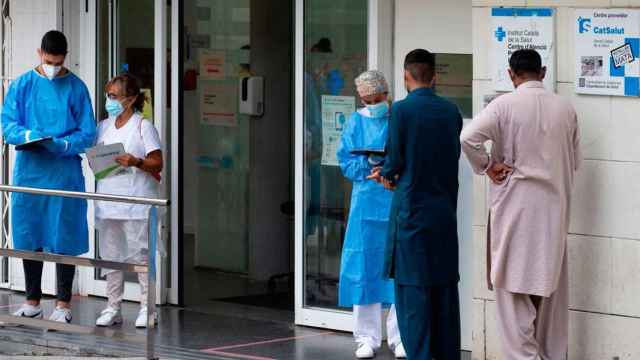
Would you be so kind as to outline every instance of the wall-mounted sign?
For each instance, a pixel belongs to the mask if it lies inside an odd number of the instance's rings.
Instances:
[[[547,89],[555,89],[555,57],[554,10],[549,8],[492,8],[492,48],[490,54],[491,74],[494,90],[505,92],[514,90],[513,85],[508,75],[508,62],[513,52],[522,49],[533,49],[539,52],[542,58],[543,66],[547,66],[547,75],[544,82]]]
[[[575,87],[577,93],[587,94],[621,96],[640,96],[640,61],[638,57],[640,53],[640,10],[624,9],[576,9],[575,14],[575,34],[576,76]]]
[[[200,56],[200,76],[202,79],[213,80],[221,80],[225,79],[226,75],[225,66],[226,60],[226,56],[225,52],[221,51],[205,51]]]
[[[472,111],[473,62],[473,56],[470,54],[456,54],[436,53],[436,72],[437,76],[436,91],[439,95],[448,99],[457,105],[464,119],[473,117]]]

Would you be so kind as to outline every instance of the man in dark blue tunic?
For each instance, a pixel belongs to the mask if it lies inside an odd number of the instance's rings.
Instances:
[[[418,49],[409,53],[405,60],[405,82],[409,96],[393,105],[388,135],[386,159],[383,168],[374,170],[371,176],[395,191],[392,203],[385,266],[387,275],[395,280],[397,313],[401,337],[409,360],[447,360],[460,358],[460,321],[458,287],[459,281],[457,223],[456,212],[458,189],[458,168],[460,152],[459,138],[462,127],[462,118],[456,106],[435,94],[433,88],[435,81],[435,55],[425,50]]]

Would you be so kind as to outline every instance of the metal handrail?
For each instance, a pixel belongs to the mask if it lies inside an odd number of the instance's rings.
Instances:
[[[47,189],[25,187],[2,185],[0,185],[0,192],[10,192],[63,197],[72,198],[79,198],[83,199],[114,202],[136,204],[158,206],[165,207],[169,205],[170,201],[166,199],[158,199],[137,197],[114,195],[109,194],[91,193],[70,191]]]
[[[157,246],[157,207],[169,207],[170,201],[166,199],[159,199],[92,193],[24,187],[4,185],[0,185],[0,193],[19,193],[103,201],[145,205],[149,205],[148,247],[149,255],[146,265],[122,262],[118,262],[47,253],[0,248],[0,256],[42,261],[97,268],[113,269],[128,272],[147,273],[148,279],[147,302],[147,332],[145,337],[127,335],[125,339],[140,342],[144,339],[147,359],[156,359],[154,344],[155,329],[156,267],[155,263]],[[121,339],[123,335],[117,332],[93,327],[89,327],[72,324],[60,323],[42,319],[34,319],[4,314],[0,314],[0,322],[29,326],[40,328],[83,334],[91,334]]]

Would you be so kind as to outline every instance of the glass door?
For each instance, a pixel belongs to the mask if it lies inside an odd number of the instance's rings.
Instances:
[[[350,183],[344,180],[335,158],[336,147],[341,135],[342,122],[360,105],[353,83],[354,77],[366,69],[378,69],[387,76],[391,89],[400,87],[402,79],[394,79],[392,75],[401,70],[402,53],[394,60],[394,0],[296,0],[296,96],[295,100],[296,116],[295,142],[296,146],[296,180],[295,184],[296,204],[295,244],[296,248],[295,315],[297,324],[348,331],[352,331],[351,309],[338,308],[338,283],[341,255],[350,204]],[[438,90],[441,95],[454,101],[466,118],[470,110],[471,100],[471,55],[438,54]],[[465,159],[461,159],[458,222],[461,259],[473,259],[471,222],[473,178]],[[460,284],[463,348],[468,349],[471,344],[472,274],[468,261],[462,261],[460,270],[462,279]]]
[[[296,11],[296,83],[298,87],[296,101],[297,114],[296,149],[297,180],[296,185],[297,218],[296,225],[296,320],[298,324],[344,330],[351,330],[350,309],[338,309],[338,279],[342,246],[349,212],[351,185],[343,177],[336,158],[336,149],[344,123],[360,104],[353,81],[355,77],[368,68],[370,5],[377,6],[377,1],[357,0],[298,0]]]
[[[290,250],[293,244],[291,215],[286,212],[287,204],[291,202],[292,161],[291,50],[292,46],[291,7],[279,0],[184,0],[183,4],[184,42],[182,57],[184,82],[180,91],[185,106],[180,115],[182,126],[182,144],[184,230],[181,235],[183,296],[185,306],[213,312],[219,306],[245,305],[293,311],[293,292],[288,280],[292,278]],[[244,111],[243,100],[251,101],[252,84],[262,84],[264,91],[260,103],[263,111],[258,114]]]
[[[147,98],[143,113],[145,119],[150,120],[159,130],[165,150],[167,139],[163,121],[166,110],[165,93],[168,79],[164,76],[158,76],[157,71],[166,74],[166,67],[157,65],[157,58],[166,59],[167,55],[166,47],[167,6],[164,0],[111,0],[96,2],[96,37],[96,89],[95,93],[96,117],[100,122],[107,117],[104,107],[105,100],[104,85],[114,76],[124,73],[131,73],[139,79],[141,87]],[[106,296],[106,282],[99,269],[91,270],[85,277],[87,293],[99,296]],[[138,301],[140,292],[136,274],[125,274],[125,293],[123,297],[127,300]],[[162,303],[166,296],[166,287],[163,280],[166,275],[165,267],[158,263],[157,300]],[[95,239],[91,247],[92,252],[91,256],[100,257],[99,250],[100,233],[95,231]],[[170,157],[164,150],[165,168],[169,166]],[[162,9],[158,10],[158,2]],[[165,183],[168,177],[163,177]]]

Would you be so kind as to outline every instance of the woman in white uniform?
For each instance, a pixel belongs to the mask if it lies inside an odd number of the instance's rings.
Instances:
[[[164,166],[159,135],[152,123],[144,118],[142,114],[145,98],[136,79],[127,73],[113,78],[106,86],[107,97],[105,109],[110,116],[99,124],[97,144],[106,144],[123,143],[126,154],[117,158],[117,162],[128,169],[127,173],[99,180],[97,186],[98,193],[153,198],[158,196],[158,175]],[[96,202],[96,226],[99,232],[99,247],[101,259],[146,264],[148,256],[148,217],[149,207],[144,205],[103,202]],[[108,306],[96,321],[97,326],[111,326],[122,322],[121,307],[124,290],[124,275],[122,271],[108,270],[103,272],[107,279]],[[135,327],[147,327],[147,308],[146,303],[148,284],[146,273],[139,273],[138,277],[141,290],[140,310]]]

